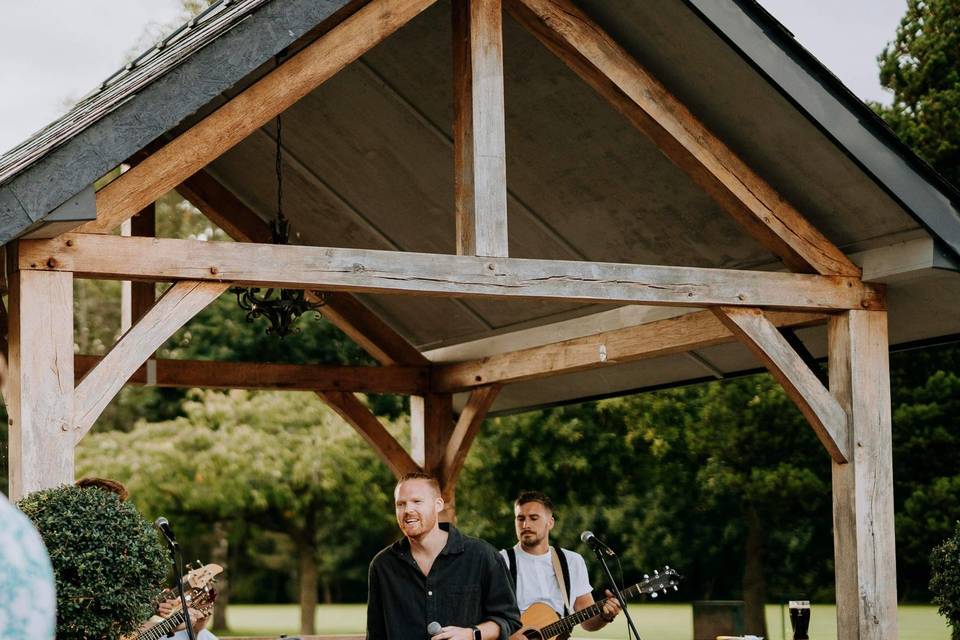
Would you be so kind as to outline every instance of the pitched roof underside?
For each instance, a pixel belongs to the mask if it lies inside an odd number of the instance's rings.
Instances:
[[[747,1],[657,0],[614,3],[586,0],[578,3],[755,170],[847,254],[936,239],[940,262],[890,285],[891,342],[904,343],[960,333],[960,275],[954,271],[960,240],[957,195],[903,148],[834,80]],[[504,20],[510,256],[520,257],[737,268],[777,268],[777,262],[643,136],[511,19]],[[283,117],[285,210],[302,244],[444,253],[454,253],[450,3],[442,0],[376,48],[288,110]],[[580,335],[671,313],[548,301],[461,299],[363,295],[362,300],[434,360],[460,360]],[[200,82],[202,98],[190,98],[186,113],[177,102],[175,127],[148,113],[140,129],[114,131],[127,142],[99,165],[101,174],[164,132],[174,136],[267,71],[277,44],[309,32],[321,12],[298,0],[272,0],[161,80],[191,97]],[[758,363],[740,345],[725,345],[685,354],[512,385],[503,390],[493,409],[505,411],[676,383],[755,368]],[[209,165],[207,170],[265,220],[271,219],[275,205],[274,128],[272,122]],[[225,70],[208,83],[192,64],[206,52],[208,65],[229,57],[230,36],[247,38],[266,23],[277,32],[254,42],[244,75],[224,86],[230,74]],[[826,342],[822,327],[798,332],[815,356],[822,356]],[[296,27],[286,36],[280,4],[299,12]],[[29,169],[17,176],[19,192],[34,193]],[[157,109],[141,95],[118,108]],[[329,16],[341,3],[330,3],[323,9]],[[260,3],[237,3],[251,11]]]

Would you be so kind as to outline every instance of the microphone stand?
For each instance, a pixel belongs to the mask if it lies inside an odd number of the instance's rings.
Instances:
[[[612,590],[616,598],[620,604],[628,624],[628,631],[631,632],[636,640],[641,640],[638,632],[630,615],[625,601],[610,570],[604,557],[604,552],[599,546],[591,545],[591,546],[601,565],[608,580]]]
[[[189,640],[196,640],[196,636],[192,626],[185,594],[184,590],[182,568],[181,564],[182,560],[179,547],[176,541],[171,539],[164,533],[165,538],[171,551],[176,577],[177,590],[180,598],[185,623],[185,627]]]

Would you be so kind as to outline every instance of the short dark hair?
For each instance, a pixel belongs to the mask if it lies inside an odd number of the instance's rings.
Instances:
[[[416,471],[412,472],[409,472],[400,477],[395,486],[395,489],[405,482],[415,480],[426,480],[435,489],[438,495],[442,495],[439,480],[431,474],[420,471]]]
[[[539,502],[553,514],[554,509],[554,505],[549,496],[540,491],[528,490],[524,490],[519,493],[515,501],[515,506],[520,506],[532,502]]]
[[[92,477],[85,477],[75,482],[75,485],[80,488],[95,488],[116,494],[121,502],[126,501],[129,496],[129,492],[123,484],[118,481],[106,478]]]

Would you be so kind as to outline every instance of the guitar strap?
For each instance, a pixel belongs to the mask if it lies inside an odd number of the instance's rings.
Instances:
[[[516,558],[515,548],[511,547],[506,550],[508,558],[508,567],[512,580],[515,593],[516,592],[518,581],[518,572]]]
[[[564,608],[564,616],[572,612],[568,595],[570,591],[571,585],[568,563],[566,557],[558,545],[551,547],[551,554],[554,571],[563,600]],[[516,592],[518,581],[518,569],[515,548],[511,547],[505,550],[508,558],[508,569],[511,576],[514,589]]]
[[[551,547],[551,554],[554,571],[562,597],[564,606],[564,610],[563,615],[565,616],[572,612],[572,608],[569,600],[570,582],[569,569],[565,555],[559,546],[555,545]]]

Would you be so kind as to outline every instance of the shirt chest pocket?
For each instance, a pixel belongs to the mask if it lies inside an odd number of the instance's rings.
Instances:
[[[440,611],[444,626],[451,626],[469,627],[482,622],[481,599],[481,590],[479,585],[461,585],[445,590],[439,594]]]

